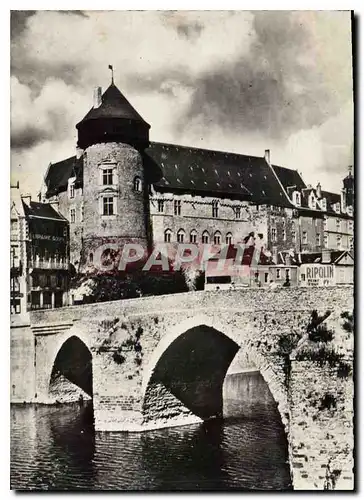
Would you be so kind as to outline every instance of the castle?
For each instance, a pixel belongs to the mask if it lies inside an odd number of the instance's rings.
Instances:
[[[269,149],[261,157],[257,157],[149,141],[150,126],[121,93],[113,81],[103,94],[100,87],[95,89],[93,107],[77,125],[78,137],[76,155],[48,166],[41,192],[41,201],[58,205],[58,211],[70,222],[70,259],[75,267],[91,265],[95,249],[106,241],[122,246],[126,242],[139,243],[150,248],[157,242],[233,244],[241,242],[251,232],[262,235],[275,260],[280,252],[290,250],[303,253],[319,252],[323,249],[336,250],[349,250],[353,248],[354,214],[354,179],[350,166],[340,194],[324,191],[319,184],[315,187],[306,185],[298,171],[271,164]]]

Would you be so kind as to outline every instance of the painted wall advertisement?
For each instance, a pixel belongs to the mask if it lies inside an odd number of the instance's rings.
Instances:
[[[332,265],[314,264],[306,264],[301,266],[301,285],[310,287],[323,286],[330,286],[334,285],[334,270]]]

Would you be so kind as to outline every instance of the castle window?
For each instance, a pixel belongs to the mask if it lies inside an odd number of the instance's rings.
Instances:
[[[216,233],[215,231],[214,238],[214,244],[216,245],[220,245],[221,243],[221,234],[218,230]]]
[[[105,168],[104,170],[103,168],[102,175],[103,185],[113,185],[113,168]]]
[[[180,229],[177,233],[177,241],[178,243],[182,243],[184,242],[185,232],[183,229]]]
[[[56,279],[57,287],[61,288],[63,283],[61,282],[63,282],[62,277],[61,275],[57,274]]]
[[[271,231],[271,238],[274,243],[277,239],[277,232],[276,228],[272,228]]]
[[[103,210],[102,214],[106,216],[114,215],[114,197],[104,197],[103,200]]]
[[[352,206],[348,206],[347,208],[347,212],[349,216],[352,216],[353,214],[353,208]]]
[[[196,243],[197,241],[197,232],[196,230],[192,230],[190,234],[190,243]]]
[[[277,279],[281,279],[281,270],[282,269],[278,268],[276,270],[276,277]]]
[[[175,200],[174,203],[174,215],[181,215],[181,201],[179,200]]]
[[[142,182],[140,178],[139,177],[135,177],[134,182],[134,190],[138,192],[141,192],[142,190]]]
[[[206,231],[205,230],[202,234],[202,243],[204,244],[208,244],[210,239],[209,233]]]
[[[349,239],[349,249],[352,250],[354,245],[354,239],[355,238],[351,237]]]
[[[322,210],[326,211],[327,209],[327,205],[326,198],[323,198],[321,201],[321,206]]]
[[[69,188],[69,194],[70,198],[74,198],[75,194],[75,188],[74,183],[70,183]]]
[[[353,226],[353,222],[354,221],[350,220],[348,222],[348,229],[350,233],[353,232],[354,224]]]
[[[71,223],[75,223],[76,221],[76,210],[73,208],[71,208],[70,211],[70,221]]]
[[[339,202],[334,205],[334,209],[336,213],[340,213],[340,202]]]
[[[32,286],[34,287],[38,287],[40,284],[39,280],[39,276],[38,274],[34,274],[33,276],[32,274]]]
[[[337,248],[340,248],[342,244],[342,239],[341,235],[337,235]]]
[[[46,287],[51,287],[51,277],[50,275],[46,275]]]
[[[283,226],[282,233],[282,237],[285,242],[287,237],[286,233],[286,229],[285,226]]]
[[[336,230],[339,232],[341,229],[341,221],[340,219],[336,219]]]
[[[84,205],[82,204],[80,208],[80,221],[83,222],[84,220]]]
[[[321,244],[321,238],[319,233],[317,234],[316,235],[316,246],[320,246]]]
[[[236,219],[240,219],[241,215],[241,207],[235,207],[234,212],[235,210],[235,217]]]
[[[218,218],[218,203],[217,201],[213,201],[212,204],[212,217],[214,218]]]
[[[227,245],[231,245],[232,243],[232,233],[227,233],[226,236],[225,240]]]
[[[303,244],[307,244],[308,242],[308,238],[307,231],[303,231],[302,234],[302,242]]]
[[[93,263],[93,255],[92,251],[89,255],[89,262],[92,263]]]
[[[294,230],[292,230],[292,243],[295,243],[296,241],[296,231]]]
[[[164,240],[166,243],[170,243],[171,242],[171,238],[172,232],[170,229],[166,229],[168,230],[165,230],[164,235]]]
[[[324,237],[324,247],[327,248],[328,248],[328,235],[325,234]]]
[[[323,226],[324,230],[327,230],[328,224],[328,219],[325,217],[323,221]]]
[[[294,203],[298,206],[300,206],[301,202],[301,196],[299,192],[295,192],[294,195]]]
[[[164,211],[164,200],[158,200],[158,211],[159,213],[163,213]]]

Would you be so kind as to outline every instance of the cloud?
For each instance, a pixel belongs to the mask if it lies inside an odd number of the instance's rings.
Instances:
[[[339,173],[344,173],[351,156],[352,128],[347,126],[352,116],[351,48],[350,43],[350,14],[345,12],[179,11],[94,11],[90,12],[68,11],[12,12],[11,70],[12,74],[12,147],[14,158],[14,176],[19,171],[18,164],[22,164],[20,175],[28,179],[45,170],[48,163],[64,152],[65,157],[73,154],[77,139],[75,127],[92,105],[92,88],[97,85],[107,86],[110,79],[108,64],[113,64],[116,84],[151,126],[151,139],[260,155],[267,146],[271,148],[273,158],[290,168],[300,164],[303,174],[320,173],[323,185],[327,181],[339,188]]]

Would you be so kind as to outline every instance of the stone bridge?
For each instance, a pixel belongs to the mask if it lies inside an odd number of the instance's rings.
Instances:
[[[314,309],[320,314],[331,311],[328,319],[340,333],[339,346],[352,364],[352,341],[341,327],[340,312],[353,311],[353,288],[347,287],[310,289],[249,290],[198,292],[119,301],[32,312],[27,319],[12,324],[12,401],[47,403],[77,399],[80,394],[93,399],[95,429],[102,431],[140,431],[160,427],[189,424],[224,415],[224,380],[228,372],[259,371],[275,401],[286,432],[293,484],[295,489],[353,488],[352,457],[352,376],[338,377],[332,366],[292,354],[289,359],[282,350],[282,338],[305,334]],[[335,408],[320,408],[320,404],[328,394],[335,398]]]

